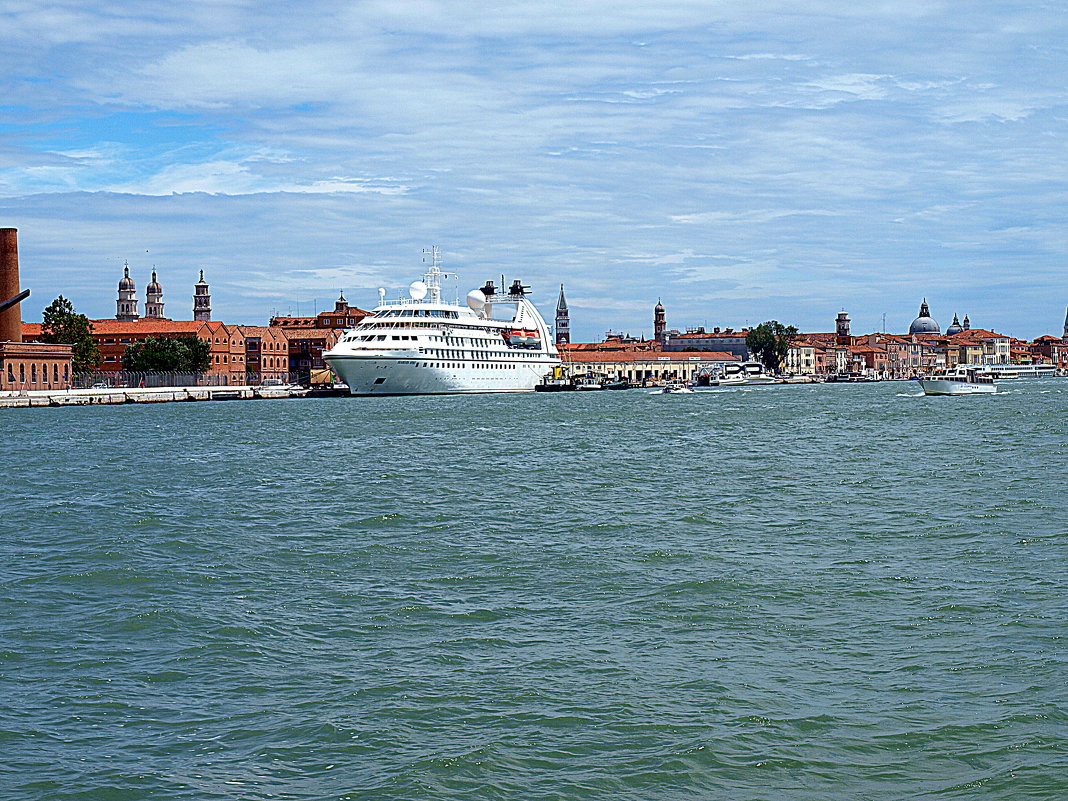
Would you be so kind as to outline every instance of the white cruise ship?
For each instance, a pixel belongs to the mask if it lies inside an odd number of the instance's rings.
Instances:
[[[324,358],[354,395],[389,395],[533,391],[544,375],[561,363],[546,323],[527,296],[527,289],[516,279],[507,290],[496,288],[492,281],[467,294],[466,306],[442,302],[441,278],[450,277],[439,269],[439,251],[433,247],[430,267],[421,280],[411,284],[408,297],[389,303],[385,301],[385,290],[379,290],[380,304],[354,328],[348,330]],[[508,311],[504,319],[493,318],[502,308]]]

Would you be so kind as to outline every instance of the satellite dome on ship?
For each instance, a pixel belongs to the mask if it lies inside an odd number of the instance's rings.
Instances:
[[[911,324],[909,330],[909,335],[920,334],[940,334],[940,328],[937,322],[931,317],[928,305],[924,299],[921,304],[919,315]]]
[[[946,336],[951,336],[959,333],[964,330],[960,323],[957,315],[955,314],[952,322],[945,332]]]

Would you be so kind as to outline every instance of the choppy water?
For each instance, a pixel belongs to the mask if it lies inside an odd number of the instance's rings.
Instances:
[[[1060,799],[1068,796],[1068,380],[1005,383],[1006,395],[963,398],[916,398],[914,383],[748,388],[683,396],[653,396],[641,391],[590,394],[234,402],[3,411],[0,418],[4,486],[0,502],[0,798],[7,799],[752,799]]]

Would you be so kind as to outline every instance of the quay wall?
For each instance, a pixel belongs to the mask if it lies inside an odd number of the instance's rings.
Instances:
[[[196,401],[271,399],[302,397],[307,391],[273,387],[229,386],[205,386],[201,387],[163,387],[147,389],[134,388],[15,392],[0,393],[0,408],[13,408],[124,404],[135,403],[185,402]]]

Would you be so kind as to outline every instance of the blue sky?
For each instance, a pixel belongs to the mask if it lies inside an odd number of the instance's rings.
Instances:
[[[128,259],[141,296],[153,266],[160,273],[169,317],[191,317],[192,285],[203,268],[212,287],[215,318],[259,324],[276,310],[305,312],[331,304],[340,288],[354,304],[374,305],[377,287],[401,288],[418,276],[422,249],[436,243],[465,290],[502,273],[524,279],[547,314],[565,282],[576,339],[599,339],[607,328],[650,334],[653,304],[663,297],[670,327],[743,325],[773,318],[810,330],[832,330],[835,313],[847,309],[856,331],[906,329],[925,295],[944,329],[956,312],[976,325],[1027,337],[1060,331],[1068,302],[1068,18],[1061,4],[982,2],[655,2],[306,2],[48,2],[0,0],[0,225],[19,227],[23,283],[34,291],[23,317],[30,321],[59,292],[92,317],[111,316],[123,262]]]

